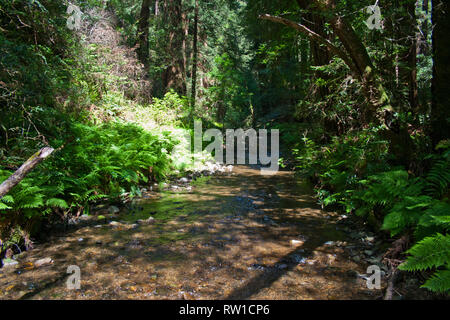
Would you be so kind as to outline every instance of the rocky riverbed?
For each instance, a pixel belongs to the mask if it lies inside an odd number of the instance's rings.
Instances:
[[[143,189],[141,197],[120,205],[97,206],[92,216],[81,216],[68,231],[52,237],[32,250],[13,257],[10,264],[0,270],[0,298],[5,299],[378,299],[382,298],[388,270],[382,262],[383,244],[375,235],[345,215],[322,211],[317,205],[307,184],[295,178],[292,171],[281,171],[273,176],[261,176],[258,167],[238,166],[234,167],[219,167],[192,173],[166,184],[153,185]],[[381,271],[381,289],[371,289],[366,285],[370,276],[366,271],[369,265],[378,265]],[[77,266],[81,272],[81,287],[77,290],[67,289],[68,266]]]

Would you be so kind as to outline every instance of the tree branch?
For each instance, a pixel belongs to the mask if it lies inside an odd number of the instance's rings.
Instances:
[[[0,200],[4,196],[21,181],[25,178],[28,173],[32,170],[40,163],[51,154],[53,153],[54,149],[49,147],[45,147],[36,153],[32,156],[12,175],[0,185]]]
[[[277,16],[273,16],[268,14],[259,15],[259,19],[267,20],[285,25],[295,29],[309,37],[312,40],[324,45],[335,55],[342,59],[350,69],[352,72],[356,72],[356,67],[346,53],[339,48],[335,46],[332,42],[313,31],[307,27],[301,24],[288,19]]]

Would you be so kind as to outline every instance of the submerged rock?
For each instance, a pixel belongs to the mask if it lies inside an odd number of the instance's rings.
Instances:
[[[115,214],[119,213],[120,209],[115,206],[110,206],[108,210],[109,213],[111,214]]]
[[[298,246],[303,245],[304,241],[300,240],[296,240],[294,239],[290,241],[291,246]]]
[[[49,258],[45,258],[37,260],[34,264],[34,266],[38,268],[39,267],[51,264],[54,262],[51,258],[47,257]]]
[[[95,217],[85,214],[81,215],[79,218],[79,220],[84,221],[88,221],[93,219]]]
[[[293,262],[297,263],[298,264],[302,264],[306,263],[307,260],[308,259],[300,255],[293,255],[292,258]]]
[[[13,267],[18,265],[18,261],[8,258],[2,260],[3,267]]]
[[[151,217],[149,217],[149,218],[145,220],[143,219],[141,219],[137,220],[137,223],[140,224],[145,224],[143,225],[148,224],[146,225],[154,223],[155,222],[155,218]]]

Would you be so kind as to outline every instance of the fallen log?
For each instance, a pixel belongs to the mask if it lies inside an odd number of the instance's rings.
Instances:
[[[4,196],[13,188],[18,184],[27,176],[29,172],[33,170],[36,166],[53,153],[54,149],[50,147],[45,147],[38,151],[25,162],[19,169],[0,185],[0,200]]]

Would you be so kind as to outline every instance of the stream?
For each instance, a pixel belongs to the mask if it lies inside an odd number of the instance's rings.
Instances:
[[[192,188],[180,188],[157,192],[145,192],[141,198],[134,200],[131,208],[123,208],[112,223],[104,222],[76,228],[52,239],[21,255],[18,266],[0,269],[0,299],[242,299],[375,299],[382,290],[369,290],[364,276],[368,263],[351,260],[348,248],[356,248],[355,239],[339,225],[340,214],[322,211],[313,197],[311,187],[294,176],[292,171],[279,171],[275,176],[262,176],[258,167],[236,166],[232,173],[199,179],[192,184]],[[67,290],[66,282],[69,276],[66,269],[71,265],[79,266],[81,273],[81,289]],[[51,263],[36,263],[50,257]]]

